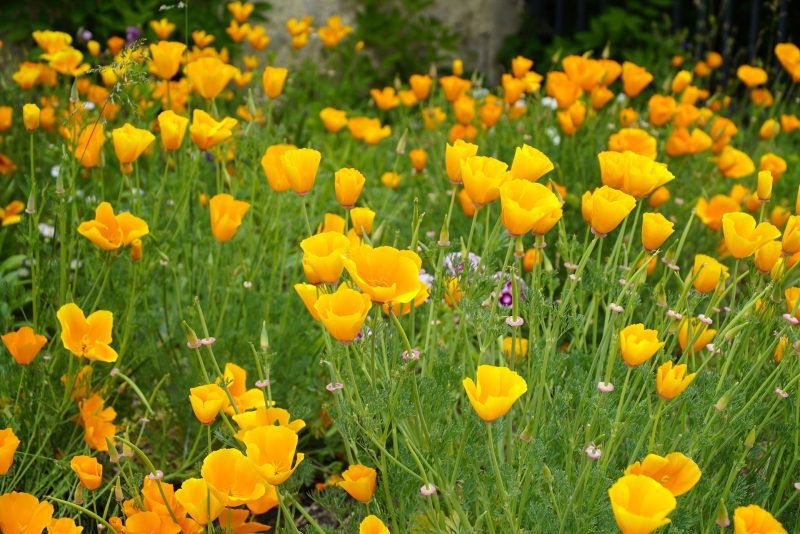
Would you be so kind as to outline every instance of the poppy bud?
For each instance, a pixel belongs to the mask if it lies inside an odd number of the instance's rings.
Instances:
[[[650,252],[654,251],[659,248],[674,231],[674,224],[668,220],[660,213],[646,213],[643,215],[642,230],[642,242],[645,249]]]
[[[342,207],[346,209],[352,208],[357,202],[365,183],[365,178],[363,174],[355,169],[347,168],[336,171],[334,184],[336,197]]]
[[[39,128],[41,111],[39,107],[36,104],[31,103],[23,105],[23,122],[28,132],[32,132]]]
[[[771,172],[767,170],[763,170],[758,173],[757,184],[757,191],[758,199],[762,202],[766,202],[770,200],[772,192],[773,180]]]

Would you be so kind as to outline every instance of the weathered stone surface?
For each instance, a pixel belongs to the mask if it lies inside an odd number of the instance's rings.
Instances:
[[[459,36],[458,48],[467,69],[479,69],[491,81],[497,81],[502,70],[495,59],[505,37],[519,30],[524,0],[437,0],[430,12]],[[353,24],[356,3],[351,0],[272,0],[269,21],[265,26],[271,39],[269,49],[277,52],[276,61],[287,64],[293,61],[285,24],[291,17],[313,16],[315,29],[322,25],[329,16],[338,15],[348,24]],[[315,34],[308,46],[299,55],[317,54],[321,46]]]

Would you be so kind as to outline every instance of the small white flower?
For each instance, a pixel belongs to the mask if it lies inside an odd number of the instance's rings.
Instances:
[[[436,486],[430,483],[427,483],[421,486],[419,490],[420,494],[426,497],[429,497],[436,494],[437,490]]]
[[[602,451],[593,444],[589,444],[585,449],[585,454],[589,460],[596,461],[600,459],[602,455]]]
[[[410,355],[407,350],[403,351],[401,356],[404,361],[408,361],[410,360],[414,361],[419,359],[420,355],[420,351],[416,349],[412,349]]]
[[[40,235],[45,238],[52,239],[55,235],[55,227],[46,223],[39,223],[38,228]]]
[[[605,383],[607,382],[600,381],[597,385],[598,390],[603,393],[610,393],[614,391],[615,390],[615,386],[611,382]]]
[[[558,105],[557,100],[551,97],[547,96],[541,99],[541,104],[545,107],[554,110],[558,109]]]
[[[147,475],[147,478],[152,481],[162,480],[164,475],[162,471],[157,469],[155,473],[151,473]]]
[[[615,303],[610,303],[609,305],[609,309],[614,312],[617,313],[621,313],[625,310],[624,309],[623,307]]]
[[[709,326],[713,324],[713,320],[703,314],[699,314],[697,317],[700,321]]]
[[[789,397],[789,393],[785,391],[778,387],[775,388],[775,393],[784,399]]]
[[[793,326],[797,325],[800,321],[795,317],[789,313],[785,313],[784,312],[783,317],[789,324]]]
[[[574,271],[577,270],[578,266],[578,265],[575,264],[570,262],[566,262],[565,261],[564,266],[566,269]]]
[[[508,316],[505,320],[506,324],[511,327],[519,327],[523,325],[524,321],[522,317],[520,316]]]
[[[248,280],[245,280],[243,283],[243,287],[248,290],[252,288],[252,282]]]

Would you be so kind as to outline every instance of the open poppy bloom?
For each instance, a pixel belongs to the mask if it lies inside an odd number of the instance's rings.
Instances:
[[[250,459],[236,449],[227,448],[214,451],[207,455],[202,464],[201,475],[213,494],[223,506],[230,506],[234,507],[260,498],[266,493],[266,486]]]
[[[372,499],[377,487],[377,473],[375,469],[359,464],[349,466],[347,470],[342,473],[342,479],[336,484],[346,491],[353,498],[362,503],[369,503]]]
[[[182,483],[181,488],[175,491],[174,497],[192,518],[200,525],[206,525],[219,517],[223,510],[223,505],[211,489],[205,479],[201,478],[189,478]]]
[[[118,355],[114,349],[109,346],[112,341],[113,315],[111,311],[99,310],[86,317],[81,309],[75,303],[67,303],[58,310],[57,317],[61,325],[61,339],[64,347],[77,357],[84,357],[92,361],[113,362],[117,360]]]
[[[28,326],[22,326],[17,331],[13,331],[2,335],[2,342],[8,350],[15,361],[21,365],[29,365],[36,357],[43,346],[47,343],[47,339],[44,335],[36,334],[32,328]]]
[[[652,478],[642,475],[626,475],[617,480],[608,491],[612,509],[616,522],[623,534],[647,534],[671,522],[666,516],[675,509],[677,503],[672,493]]]
[[[521,376],[508,368],[489,365],[480,365],[477,370],[477,384],[470,378],[464,378],[463,383],[468,398],[473,408],[481,419],[488,423],[492,422],[506,414],[517,399],[527,392],[527,383]]]
[[[280,485],[288,479],[304,458],[304,453],[296,453],[298,437],[295,432],[284,426],[267,425],[255,428],[244,433],[242,439],[246,447],[247,457],[255,467],[257,473],[268,483],[275,486]]]
[[[342,284],[334,293],[320,295],[314,306],[320,321],[328,332],[336,339],[343,343],[350,343],[357,337],[370,310],[372,305],[369,295],[354,290]]]
[[[658,341],[658,330],[646,329],[643,324],[639,323],[627,326],[620,332],[619,337],[620,348],[623,359],[628,366],[633,367],[640,365],[651,358],[666,343]]]
[[[83,455],[79,455],[72,458],[69,465],[78,477],[82,486],[89,490],[95,490],[102,484],[102,478],[103,468],[96,458]]]
[[[50,525],[54,510],[53,505],[48,502],[40,501],[32,495],[25,493],[12,492],[0,496],[0,532],[11,534],[36,533],[42,532]]]
[[[106,251],[116,250],[124,246],[130,245],[135,239],[139,239],[149,233],[149,227],[145,221],[128,212],[124,212],[116,215],[110,203],[102,201],[95,211],[95,219],[81,223],[78,228],[78,232],[99,247]]]
[[[231,240],[235,235],[245,216],[251,205],[247,202],[234,199],[231,195],[224,193],[213,196],[209,201],[210,207],[209,212],[210,216],[212,233],[218,242],[223,243]]]
[[[368,245],[362,245],[350,249],[344,259],[344,266],[358,287],[371,298],[374,303],[382,304],[387,302],[396,303],[407,303],[414,299],[419,291],[419,282],[418,277],[421,266],[421,258],[413,251],[401,250],[388,246],[382,246],[375,248]]]
[[[648,454],[643,461],[632,464],[625,471],[625,475],[644,475],[650,477],[671,492],[673,496],[677,497],[686,493],[694,487],[701,478],[701,472],[696,463],[684,455],[678,452],[673,452],[664,457],[654,454]]]
[[[0,476],[5,475],[10,469],[13,463],[15,453],[20,443],[12,428],[0,429]]]
[[[687,370],[687,364],[682,364],[675,366],[671,360],[658,367],[656,381],[656,387],[659,397],[664,400],[670,400],[675,398],[683,392],[695,378],[697,373],[686,374]]]

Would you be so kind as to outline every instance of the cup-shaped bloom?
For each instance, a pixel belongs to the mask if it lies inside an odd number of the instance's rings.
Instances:
[[[608,491],[613,513],[618,526],[623,534],[647,534],[671,522],[667,517],[677,505],[676,500],[672,493],[650,477],[642,475],[625,475],[616,481]]]
[[[659,397],[664,400],[670,400],[675,398],[683,392],[694,379],[697,373],[686,374],[688,365],[682,364],[674,366],[672,360],[660,365],[657,371],[656,382],[656,389]]]
[[[73,456],[70,462],[70,466],[77,476],[82,486],[89,490],[95,490],[101,485],[102,481],[103,466],[98,462],[96,458],[84,455]]]
[[[552,161],[543,153],[537,149],[528,145],[524,145],[521,147],[516,147],[515,154],[511,167],[510,172],[514,178],[535,181],[554,169]]]
[[[787,161],[772,152],[762,155],[759,161],[759,170],[766,170],[770,171],[773,179],[776,183],[787,170]]]
[[[507,164],[494,158],[482,156],[472,156],[461,161],[461,177],[463,181],[465,190],[475,204],[481,206],[494,202],[500,196],[500,187],[507,179]]]
[[[737,76],[746,86],[750,88],[765,84],[768,80],[768,76],[765,70],[761,68],[748,65],[740,65],[737,70]]]
[[[793,215],[788,218],[783,232],[782,247],[784,254],[788,255],[792,255],[800,251],[800,215]],[[799,192],[798,198],[800,198],[800,194]]]
[[[320,113],[320,117],[326,130],[332,133],[337,133],[348,124],[346,113],[347,112],[330,107],[325,107]]]
[[[282,94],[284,85],[288,74],[288,69],[268,66],[264,70],[262,77],[263,88],[266,95],[271,99],[275,99]]]
[[[182,483],[181,488],[175,491],[174,497],[192,518],[200,525],[206,525],[210,522],[215,520],[222,512],[224,508],[221,502],[214,494],[205,480],[201,478],[189,478]]]
[[[336,198],[342,207],[346,209],[352,208],[356,203],[362,191],[365,181],[364,175],[358,170],[351,168],[344,168],[336,171],[334,183]]]
[[[29,365],[36,357],[43,346],[47,343],[47,339],[44,335],[36,334],[32,328],[28,326],[22,326],[16,331],[8,332],[2,336],[2,341],[14,360],[21,365]]]
[[[203,98],[212,99],[218,96],[237,72],[236,67],[225,63],[216,57],[208,56],[196,59],[187,65],[185,70],[191,84],[193,90],[200,94]]]
[[[3,429],[0,429],[0,476],[4,475],[9,471],[13,461],[15,453],[20,443],[20,441],[11,428],[7,428]]]
[[[375,469],[359,464],[349,466],[347,470],[342,473],[342,480],[336,484],[346,491],[353,498],[362,503],[369,503],[372,499],[377,487],[377,473]]]
[[[634,463],[626,468],[625,475],[641,475],[649,477],[664,487],[675,497],[685,494],[695,486],[701,477],[701,471],[693,460],[678,452],[673,452],[664,457],[654,454],[648,454],[643,461]]]
[[[317,150],[306,148],[286,150],[281,156],[281,160],[286,177],[292,190],[297,194],[301,196],[306,195],[313,187],[321,159],[321,153]]]
[[[390,246],[382,246],[374,248],[368,245],[363,245],[350,249],[344,260],[344,265],[349,274],[358,287],[369,296],[374,303],[382,304],[387,302],[404,304],[409,302],[415,298],[419,290],[419,281],[418,277],[421,266],[421,259],[415,252],[407,250],[399,250]]]
[[[227,407],[230,401],[225,391],[218,384],[213,383],[195,387],[190,389],[189,399],[195,416],[201,424],[208,425],[213,423],[220,411]]]
[[[342,285],[333,293],[319,295],[314,307],[323,326],[334,338],[343,343],[350,343],[357,337],[370,310],[372,305],[369,295],[354,290]]]
[[[161,79],[168,80],[174,77],[180,67],[186,47],[184,43],[168,41],[162,41],[155,44],[150,44],[150,54],[151,58],[150,67],[150,72]]]
[[[263,426],[276,425],[285,427],[296,433],[306,427],[305,422],[301,419],[290,420],[291,416],[287,410],[280,408],[263,406],[252,410],[242,412],[232,416],[240,430],[236,435],[237,439],[243,439],[245,433],[250,430]]]
[[[40,502],[35,496],[25,493],[12,492],[0,496],[0,532],[10,534],[41,533],[50,525],[54,509],[53,505],[48,502]]]
[[[536,234],[542,235],[551,229],[562,216],[562,208],[557,196],[544,185],[521,179],[513,179],[501,185],[500,194],[502,211],[501,220],[503,225],[511,236],[520,236],[533,229]]]
[[[300,243],[303,253],[302,264],[306,277],[310,283],[315,284],[323,283],[334,284],[339,280],[343,269],[343,257],[350,245],[349,238],[338,232],[328,231],[313,235]]]
[[[102,122],[92,122],[84,127],[79,136],[77,144],[73,149],[73,154],[80,164],[85,168],[93,168],[99,165],[103,146],[106,140],[103,124]]]
[[[734,179],[742,178],[751,174],[755,171],[755,165],[751,158],[745,153],[727,144],[722,150],[721,154],[715,159],[718,168],[724,177]]]
[[[582,216],[591,226],[593,232],[602,237],[613,231],[632,210],[637,205],[634,197],[605,185],[591,192],[586,192],[582,198]]]
[[[117,360],[119,354],[109,345],[112,341],[113,317],[112,311],[99,310],[86,317],[81,309],[75,303],[69,303],[62,306],[56,314],[61,326],[61,339],[64,347],[77,357],[84,357],[92,361],[113,362]]]
[[[216,195],[209,200],[210,210],[209,208],[212,233],[217,241],[222,243],[231,240],[234,236],[250,206],[248,202],[236,200],[231,195],[223,193]]]
[[[299,283],[294,285],[294,289],[303,302],[306,308],[315,320],[319,321],[320,319],[319,315],[316,310],[315,305],[319,296],[319,290],[315,285],[304,283]]]
[[[622,73],[623,85],[625,93],[628,97],[632,98],[636,96],[653,80],[653,76],[646,69],[631,62],[625,61],[622,66]]]
[[[412,167],[418,172],[422,172],[427,164],[427,153],[424,149],[418,148],[419,149],[414,149],[409,152],[409,157],[411,161]]]
[[[147,130],[136,128],[127,122],[123,127],[112,130],[112,138],[116,155],[125,174],[130,174],[132,171],[132,165],[139,157],[150,145],[155,140],[155,136],[151,132]]]
[[[390,534],[389,530],[383,522],[376,515],[369,515],[359,524],[359,534]]]
[[[645,130],[638,128],[623,128],[610,136],[608,142],[609,150],[620,152],[630,151],[655,161],[657,154],[657,140]]]
[[[755,251],[766,243],[780,237],[781,233],[775,226],[767,222],[762,222],[757,225],[755,219],[747,213],[726,213],[722,219],[722,224],[725,244],[730,253],[737,259],[742,259],[751,256]]]
[[[674,223],[668,220],[661,213],[645,213],[643,216],[642,229],[642,242],[645,250],[652,252],[659,248],[674,232]]]
[[[462,183],[461,165],[461,161],[476,155],[478,150],[478,146],[460,139],[455,141],[452,145],[447,144],[445,151],[445,161],[446,173],[451,183],[456,184]]]
[[[722,217],[727,213],[735,212],[740,210],[740,202],[727,195],[714,195],[709,202],[702,197],[698,200],[695,211],[699,219],[711,229],[717,231],[722,227]]]
[[[216,121],[213,117],[204,111],[196,108],[193,112],[193,118],[191,126],[189,128],[191,141],[201,150],[207,151],[226,140],[232,136],[232,129],[238,124],[238,120],[228,117],[223,118],[221,121]]]
[[[433,81],[431,76],[415,74],[410,76],[409,81],[409,85],[417,100],[422,101],[426,100],[429,96]]]
[[[139,239],[149,233],[149,228],[145,221],[127,212],[115,215],[112,206],[107,202],[101,202],[95,210],[95,219],[81,223],[78,228],[79,233],[104,250],[115,250],[132,243],[135,239]]]
[[[633,367],[641,364],[648,360],[659,350],[663,347],[665,343],[658,340],[658,330],[646,329],[642,323],[636,323],[628,326],[620,331],[619,338],[621,352],[623,359],[627,365]]]
[[[242,440],[246,447],[246,455],[255,467],[258,474],[268,483],[275,486],[280,485],[288,479],[304,458],[304,453],[296,453],[298,438],[297,434],[289,428],[283,426],[267,425],[250,430],[244,433]]]
[[[508,368],[489,365],[480,365],[477,370],[477,384],[470,378],[464,378],[463,385],[469,400],[473,408],[481,419],[488,423],[492,422],[506,414],[517,399],[527,392],[527,384],[524,378]]]
[[[27,131],[32,132],[38,129],[40,123],[41,111],[37,105],[33,103],[28,103],[23,106],[23,122]]]
[[[767,511],[757,505],[752,504],[747,506],[737,507],[734,511],[733,522],[734,534],[787,534],[787,530]]]
[[[664,125],[671,119],[677,108],[677,104],[674,97],[670,96],[656,94],[652,96],[648,102],[649,114],[649,122],[654,126],[659,127]]]
[[[781,243],[777,241],[770,241],[762,246],[755,252],[754,263],[757,269],[763,273],[769,273],[782,257]]]
[[[277,144],[267,148],[264,155],[261,160],[261,165],[269,185],[274,191],[279,193],[289,190],[290,186],[284,167],[282,159],[282,155],[288,151],[297,149],[296,145],[286,144]]]
[[[201,475],[213,494],[223,506],[235,506],[259,499],[266,493],[266,487],[257,472],[251,460],[237,449],[228,448],[214,451],[207,455],[202,464]]]
[[[369,208],[361,207],[350,209],[350,215],[352,226],[358,236],[368,235],[371,231],[376,213]]]
[[[698,352],[707,346],[715,337],[717,330],[711,329],[704,323],[695,318],[690,320],[684,319],[681,323],[678,334],[679,342],[682,350],[686,351],[690,342],[692,343],[691,352]]]
[[[181,116],[170,110],[162,111],[158,116],[158,121],[162,143],[166,151],[175,151],[179,149],[183,141],[189,122],[188,118]]]

